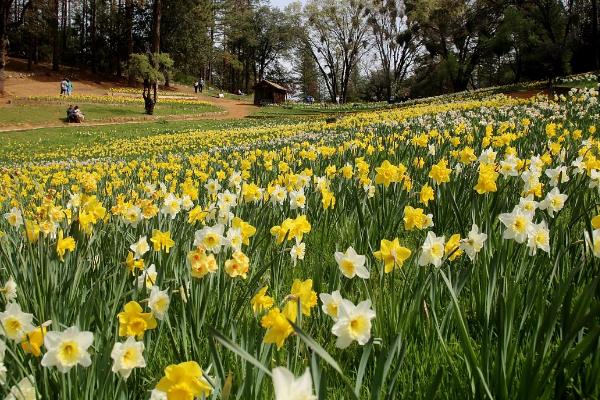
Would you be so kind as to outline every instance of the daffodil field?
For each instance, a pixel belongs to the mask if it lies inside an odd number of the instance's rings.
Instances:
[[[0,394],[9,399],[384,399],[417,398],[473,399],[600,398],[600,139],[600,107],[597,90],[581,89],[560,97],[517,99],[501,95],[444,97],[401,107],[350,114],[330,124],[317,120],[225,130],[183,132],[26,153],[17,148],[5,150],[0,170],[0,327]]]

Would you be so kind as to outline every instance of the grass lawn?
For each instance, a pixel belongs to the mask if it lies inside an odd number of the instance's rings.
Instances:
[[[0,108],[0,127],[4,125],[39,124],[56,124],[64,121],[69,102],[46,102],[16,101]],[[141,118],[145,116],[143,104],[114,104],[92,103],[78,103],[86,117],[87,122],[109,121],[115,118]],[[155,115],[159,116],[178,115],[190,115],[222,111],[219,107],[208,105],[170,104],[159,104],[155,108]]]
[[[234,120],[200,120],[170,121],[162,120],[134,123],[128,123],[100,126],[84,126],[76,124],[67,124],[63,127],[45,128],[18,131],[0,132],[0,162],[11,162],[11,155],[17,152],[21,154],[32,154],[52,150],[59,145],[63,147],[73,147],[92,144],[100,144],[123,138],[133,139],[141,137],[192,130],[208,130],[231,129],[264,125],[266,120],[246,118]],[[284,124],[289,123],[293,120],[287,118],[272,118],[268,124]]]
[[[217,88],[205,88],[202,93],[202,94],[213,97],[218,97],[219,92],[224,94],[224,98],[229,99],[238,100],[252,103],[254,99],[253,95],[237,95],[221,90]]]
[[[343,114],[366,111],[370,111],[387,108],[387,103],[356,103],[341,105],[336,105],[327,103],[323,104],[315,104],[311,105],[298,103],[300,104],[289,104],[273,106],[264,106],[259,108],[257,112],[253,113],[251,117],[258,118],[286,117],[309,116],[314,116],[319,115],[324,117],[337,114]]]

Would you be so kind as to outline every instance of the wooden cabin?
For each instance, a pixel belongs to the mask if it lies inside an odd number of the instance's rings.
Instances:
[[[285,102],[287,93],[287,89],[273,82],[267,80],[263,80],[255,85],[254,100],[254,105],[279,104]]]

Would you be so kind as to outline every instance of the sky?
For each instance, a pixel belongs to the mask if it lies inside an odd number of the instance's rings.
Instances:
[[[285,8],[285,6],[286,6],[294,1],[295,0],[269,0],[270,4],[281,9]],[[305,1],[301,0],[302,3],[305,3]]]

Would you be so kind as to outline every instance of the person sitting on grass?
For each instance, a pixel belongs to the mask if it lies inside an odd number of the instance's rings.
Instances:
[[[72,123],[70,122],[75,122],[74,119],[75,118],[74,113],[74,108],[71,104],[67,110],[67,122]]]
[[[78,123],[80,123],[84,121],[85,117],[83,113],[81,112],[80,108],[76,105],[74,108],[74,112],[77,124]]]
[[[80,123],[84,122],[85,117],[77,105],[71,109],[73,110],[72,111],[69,117],[69,122]]]

